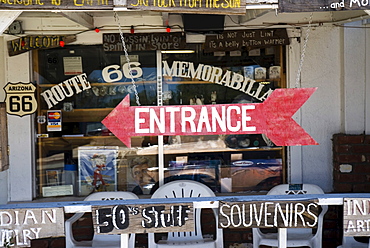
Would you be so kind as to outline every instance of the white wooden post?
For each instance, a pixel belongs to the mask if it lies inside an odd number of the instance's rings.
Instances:
[[[126,233],[122,233],[121,235],[120,233],[120,244],[121,242],[120,247],[123,248],[128,248],[129,236],[130,235]]]
[[[287,228],[279,228],[278,231],[278,247],[281,248],[287,248]]]

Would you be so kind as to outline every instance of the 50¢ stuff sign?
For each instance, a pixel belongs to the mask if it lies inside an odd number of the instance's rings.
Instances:
[[[180,203],[178,204],[162,204],[140,205],[124,205],[100,206],[92,206],[95,234],[110,234],[133,233],[144,233],[165,232],[188,231],[194,231],[193,204]]]

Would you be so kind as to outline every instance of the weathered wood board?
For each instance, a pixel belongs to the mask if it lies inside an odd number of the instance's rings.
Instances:
[[[69,35],[65,36],[61,35],[38,35],[36,36],[25,36],[17,39],[11,40],[7,42],[9,56],[12,56],[27,52],[31,50],[40,49],[48,49],[58,47],[60,46],[60,41],[62,41],[66,44],[76,41],[76,35]]]
[[[327,11],[332,11],[355,10],[365,10],[370,9],[370,1],[354,0],[338,0],[334,1],[330,0],[280,0],[279,5],[278,12],[304,12]]]
[[[195,13],[200,14],[246,14],[246,1],[234,0],[127,0],[127,9],[145,10],[167,12]]]
[[[9,0],[5,1],[0,1],[0,9],[10,9],[15,10],[17,9],[22,10],[43,9],[47,9],[54,10],[52,9],[75,10],[108,10],[113,9],[113,0],[15,0]]]
[[[193,203],[176,203],[172,204],[129,205],[96,206],[92,206],[93,221],[95,234],[111,234],[134,233],[144,233],[167,232],[180,232],[194,231],[193,207]]]
[[[260,29],[259,30],[227,31],[222,32],[221,34],[209,35],[206,36],[206,40],[204,45],[204,49],[206,52],[223,51],[233,51],[245,49],[248,50],[264,47],[268,47],[282,45],[289,45],[290,41],[286,29],[268,29],[264,30]]]
[[[186,37],[182,33],[178,32],[174,32],[172,33],[151,33],[129,34],[123,34],[124,39],[126,47],[128,51],[146,51],[165,50],[186,49]],[[108,52],[113,51],[124,51],[121,38],[119,33],[103,33],[103,47],[104,51]]]
[[[370,236],[370,198],[344,198],[343,213],[343,232],[344,236]]]
[[[31,209],[0,209],[0,247],[5,247],[6,244],[10,244],[11,247],[30,247],[32,239],[37,239],[51,237],[56,237],[65,236],[64,227],[64,213],[63,208],[37,208]]]
[[[318,220],[318,216],[320,212],[320,206],[318,205],[316,200],[310,200],[306,201],[264,201],[242,202],[227,202],[221,201],[219,207],[219,227],[222,228],[313,228],[317,226]]]
[[[7,118],[6,107],[5,103],[0,103],[0,171],[8,170],[9,166],[8,144]]]

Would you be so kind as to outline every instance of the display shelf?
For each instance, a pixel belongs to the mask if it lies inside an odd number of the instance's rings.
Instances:
[[[126,149],[121,141],[117,137],[113,136],[79,136],[75,137],[59,137],[39,138],[43,140],[43,146],[54,147],[56,151],[64,147],[90,145],[95,145],[95,143],[99,143],[99,146],[119,146],[123,148],[121,149]],[[187,153],[226,152],[251,151],[249,152],[258,151],[279,151],[283,149],[283,147],[258,147],[236,148],[230,148],[225,146],[215,147],[200,147],[202,144],[190,142],[188,143],[172,145],[164,145],[164,154],[180,154]],[[141,148],[141,143],[143,139],[142,135],[137,137],[132,137],[132,147],[137,147],[137,155],[158,155],[158,146],[156,145],[148,147]]]
[[[106,83],[108,82],[100,83],[91,83],[90,81],[90,84],[92,87],[97,86],[111,86],[126,85],[130,85],[133,83],[130,81],[128,82],[120,82]],[[156,81],[138,80],[140,81],[135,81],[135,83],[143,84],[151,84],[156,83]],[[57,84],[38,84],[39,87],[46,88],[50,88],[56,85]],[[80,85],[79,83],[78,85]]]
[[[213,82],[197,80],[183,80],[175,81],[163,79],[163,83],[172,84],[214,84]],[[105,83],[107,82],[101,83],[90,83],[91,87],[98,86],[111,86],[126,85],[130,85],[132,84],[131,80],[130,82],[121,82]],[[268,81],[275,82],[279,82],[282,80],[280,79],[271,79],[265,78],[267,79],[252,79],[258,82],[270,82]],[[142,84],[151,84],[158,83],[155,81],[141,80],[139,81],[135,81],[135,83]],[[50,88],[56,85],[54,84],[38,84],[39,87],[46,88]]]
[[[200,148],[198,147],[194,144],[188,143],[181,147],[179,146],[165,145],[163,151],[164,155],[176,154],[180,154],[201,153],[214,152],[212,153],[225,152],[229,152],[248,151],[252,152],[257,151],[279,151],[283,149],[282,147],[259,147],[239,148],[237,149],[225,147],[221,147],[213,148],[215,147],[204,148]],[[157,155],[158,153],[158,149],[156,146],[152,146],[154,147],[151,147],[140,149],[137,152],[138,155]]]
[[[62,114],[63,122],[100,122],[114,109],[112,108],[92,108],[90,109],[75,109],[72,111],[63,111]],[[47,110],[41,110],[41,115],[46,115]]]

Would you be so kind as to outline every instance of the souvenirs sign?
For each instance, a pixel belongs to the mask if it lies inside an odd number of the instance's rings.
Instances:
[[[172,204],[130,205],[95,206],[92,206],[92,213],[93,215],[95,234],[110,234],[133,233],[175,232],[180,231],[194,231],[193,207],[192,203],[181,203],[175,204]]]
[[[166,50],[185,49],[186,45],[186,37],[182,33],[178,32],[172,33],[156,33],[134,34],[123,34],[125,40],[126,46],[128,51],[145,51],[152,50],[150,51],[159,50]],[[104,51],[108,52],[113,51],[123,51],[123,47],[120,35],[119,33],[103,33],[103,47]]]
[[[150,10],[154,10],[164,12],[173,12],[190,13],[194,13],[201,14],[199,13],[212,14],[245,14],[246,10],[246,1],[236,0],[127,0],[127,9]]]
[[[204,49],[206,52],[223,51],[232,51],[245,49],[248,50],[261,47],[268,47],[280,45],[289,45],[290,43],[287,33],[286,29],[259,29],[257,30],[231,31],[225,31],[219,34],[211,35],[206,35],[206,40],[204,44]]]
[[[27,52],[31,50],[40,49],[46,49],[58,47],[60,46],[60,42],[63,41],[65,45],[66,44],[76,41],[76,36],[74,35],[63,36],[59,35],[40,35],[36,36],[26,36],[13,40],[8,41],[7,43],[9,56],[12,56]]]
[[[75,10],[90,10],[88,9],[95,10],[93,9],[100,10],[108,10],[113,9],[113,0],[19,0],[15,1],[0,1],[0,9],[13,9],[11,10],[19,9],[23,10],[40,9],[49,9],[54,10],[52,9]]]
[[[326,11],[332,11],[355,10],[366,10],[370,9],[370,2],[366,0],[326,0],[312,0],[308,1],[304,0],[279,0],[279,5],[278,12],[303,12]]]
[[[52,237],[65,236],[64,227],[64,213],[63,208],[39,208],[35,209],[0,209],[0,247],[31,247],[31,240]]]
[[[205,135],[228,134],[266,134],[276,146],[305,145],[317,145],[316,141],[305,132],[292,118],[293,114],[303,105],[314,92],[317,88],[292,88],[288,89],[277,89],[262,103],[238,104],[200,105],[160,106],[142,106],[134,107],[130,106],[130,100],[128,95],[118,105],[102,122],[111,132],[125,144],[131,148],[131,136],[183,135]]]
[[[343,215],[343,232],[344,236],[370,236],[370,199],[366,198],[344,198]]]
[[[31,83],[12,83],[8,82],[4,87],[4,91],[6,92],[6,112],[11,115],[23,116],[33,114],[37,109],[37,102],[35,97],[35,93],[36,87]]]
[[[222,228],[312,228],[317,226],[320,207],[317,205],[316,201],[306,201],[302,202],[292,201],[272,201],[266,202],[262,201],[244,202],[222,202],[221,200],[219,207],[219,227]]]

